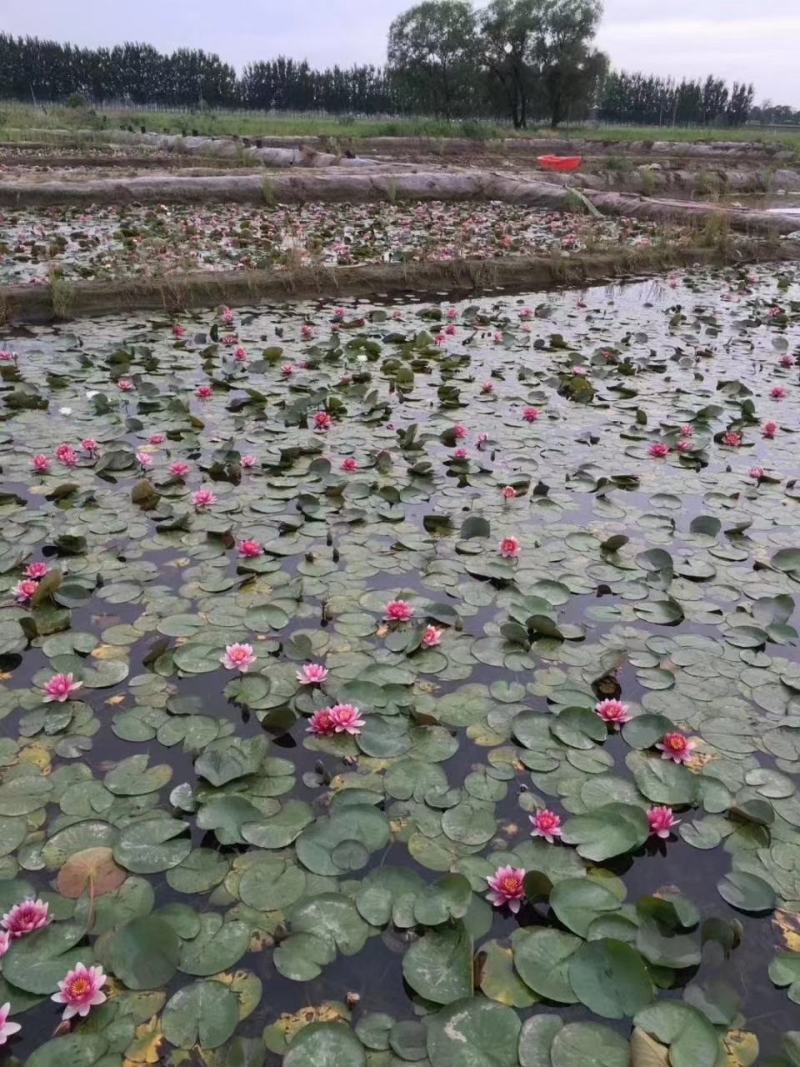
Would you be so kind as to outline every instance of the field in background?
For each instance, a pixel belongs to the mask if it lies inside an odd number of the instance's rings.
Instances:
[[[510,125],[483,120],[451,121],[420,117],[354,117],[311,114],[280,114],[250,111],[189,111],[107,108],[77,108],[60,105],[34,105],[0,102],[0,140],[11,141],[46,139],[48,131],[94,131],[100,136],[120,129],[145,130],[150,132],[220,136],[274,137],[283,136],[353,138],[392,136],[423,137],[465,137],[477,140],[488,140],[509,137],[578,137],[596,140],[632,141],[639,140],[760,142],[784,145],[800,153],[800,130],[792,129],[785,132],[757,127],[729,129],[629,126],[563,126],[557,131],[534,126],[522,131],[513,129]]]

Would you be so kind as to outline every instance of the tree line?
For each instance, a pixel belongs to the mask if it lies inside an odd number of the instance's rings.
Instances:
[[[767,122],[766,112],[753,111],[753,86],[735,82],[730,87],[717,77],[683,81],[609,70],[608,59],[593,43],[602,11],[601,0],[492,0],[477,11],[468,0],[423,0],[394,19],[389,30],[387,66],[358,65],[320,70],[286,57],[249,63],[240,74],[216,54],[196,49],[180,49],[167,55],[146,44],[128,43],[110,48],[91,49],[34,38],[0,34],[0,98],[37,101],[110,102],[190,107],[244,107],[269,110],[324,111],[336,114],[400,114],[433,115],[447,119],[503,118],[519,129],[546,118],[554,128],[564,121],[594,117],[610,122],[649,125],[742,125],[754,113]],[[791,109],[769,107],[784,122]]]

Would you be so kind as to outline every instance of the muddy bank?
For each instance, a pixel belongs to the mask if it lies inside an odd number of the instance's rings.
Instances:
[[[292,271],[187,272],[154,279],[121,279],[105,282],[61,282],[40,286],[0,286],[0,324],[35,322],[124,311],[155,309],[169,311],[220,304],[238,306],[273,301],[412,293],[439,293],[443,291],[478,293],[502,287],[518,291],[595,284],[693,266],[796,259],[800,253],[800,245],[776,244],[765,241],[743,241],[710,247],[686,247],[635,249],[563,259],[552,256],[511,257],[404,264],[385,264],[296,269]]]
[[[704,225],[711,220],[745,233],[788,234],[797,230],[797,218],[779,213],[727,208],[712,204],[650,198],[629,194],[589,190],[582,194],[553,182],[513,177],[489,171],[388,172],[362,173],[344,172],[337,168],[315,172],[267,175],[227,175],[203,177],[165,176],[89,180],[79,185],[70,182],[4,183],[0,186],[0,205],[6,208],[71,204],[75,205],[141,203],[193,203],[221,201],[248,203],[361,202],[433,200],[446,201],[501,201],[532,207],[559,210],[590,210],[608,214],[663,222]]]

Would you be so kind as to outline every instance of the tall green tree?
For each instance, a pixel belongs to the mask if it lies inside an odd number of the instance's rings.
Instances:
[[[474,113],[476,106],[475,76],[479,69],[476,62],[475,16],[471,4],[463,0],[424,0],[397,17],[391,24],[388,43],[388,63],[394,86],[404,110],[437,114],[449,118]]]

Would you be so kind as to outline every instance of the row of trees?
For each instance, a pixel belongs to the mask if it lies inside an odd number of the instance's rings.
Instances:
[[[288,58],[250,63],[240,75],[212,52],[184,49],[165,55],[146,43],[95,49],[0,34],[0,98],[46,100],[80,99],[180,106],[245,107],[273,110],[317,110],[349,114],[427,114],[449,118],[508,118],[517,129],[546,116],[554,127],[567,118],[579,120],[594,114],[605,121],[654,125],[742,125],[753,111],[753,86],[735,83],[730,88],[718,78],[682,81],[609,71],[607,57],[593,46],[602,9],[600,0],[490,0],[485,8],[476,11],[469,0],[423,0],[396,18],[389,29],[387,67],[361,66],[317,70]],[[785,121],[782,108],[765,107],[761,121]]]
[[[685,79],[678,83],[671,79],[612,71],[605,79],[598,114],[603,121],[652,125],[716,125],[739,126],[746,122],[753,106],[754,86],[734,82],[730,90],[721,79],[710,76],[703,81]]]

